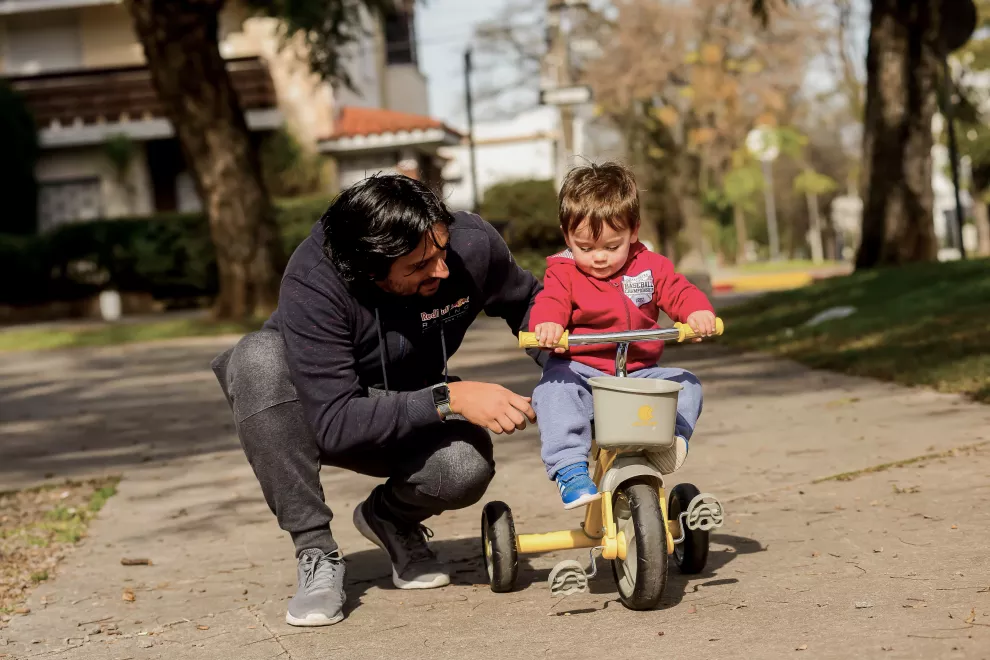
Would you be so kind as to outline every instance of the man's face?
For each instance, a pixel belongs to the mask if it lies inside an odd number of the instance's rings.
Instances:
[[[447,249],[449,242],[449,230],[441,224],[437,224],[424,234],[419,243],[411,252],[395,260],[392,265],[386,279],[378,284],[383,290],[396,295],[420,295],[426,297],[436,294],[442,281],[450,275],[445,262]]]

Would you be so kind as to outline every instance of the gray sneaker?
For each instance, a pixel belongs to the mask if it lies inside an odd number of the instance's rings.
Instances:
[[[419,524],[403,529],[375,514],[372,505],[373,495],[356,507],[353,518],[355,526],[364,537],[388,553],[393,567],[392,576],[394,587],[401,589],[426,589],[447,586],[451,581],[445,566],[439,562],[435,554],[429,546],[428,541],[432,536],[432,532],[424,526]]]
[[[339,550],[331,553],[325,553],[318,549],[308,549],[301,553],[298,560],[298,590],[289,603],[285,622],[294,626],[327,626],[341,621],[344,617],[342,609],[346,599],[344,588],[345,567],[342,555]]]

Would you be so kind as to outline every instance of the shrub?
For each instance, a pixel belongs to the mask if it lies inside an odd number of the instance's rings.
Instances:
[[[557,218],[557,201],[554,183],[549,180],[522,180],[499,183],[487,189],[480,209],[481,216],[493,224],[505,223],[505,239],[511,249],[521,251],[530,249],[550,252],[562,246],[563,242]]]
[[[216,259],[207,221],[203,214],[164,213],[149,217],[102,220],[64,225],[47,234],[25,236],[0,234],[0,297],[0,304],[26,305],[61,300],[74,300],[97,294],[102,288],[113,288],[122,292],[146,292],[160,299],[190,298],[215,295],[218,285]],[[276,218],[286,254],[290,254],[307,235],[328,204],[327,196],[280,201],[276,205]]]

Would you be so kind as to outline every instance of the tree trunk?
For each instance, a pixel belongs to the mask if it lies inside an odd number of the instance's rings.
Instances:
[[[867,97],[864,128],[863,181],[866,194],[863,216],[862,239],[856,262],[857,269],[936,259],[937,246],[934,230],[931,151],[933,141],[931,125],[936,106],[935,92],[938,64],[939,4],[938,0],[873,0],[867,64]]]
[[[978,195],[974,195],[973,206],[973,215],[978,237],[977,252],[978,256],[990,256],[990,209],[985,199]]]
[[[821,227],[820,215],[817,195],[812,193],[806,193],[806,197],[809,214],[809,240],[813,263],[818,264],[822,263],[824,259],[824,254]]]
[[[738,266],[747,262],[747,253],[748,231],[744,212],[739,204],[733,205],[733,215],[737,244],[735,261]]]
[[[224,0],[127,0],[137,33],[142,43],[152,79],[166,115],[173,126],[209,218],[211,234],[216,251],[219,274],[219,293],[213,312],[219,318],[241,319],[269,313],[276,305],[281,272],[284,260],[270,199],[262,181],[260,162],[218,46],[218,19]]]
[[[708,295],[712,295],[712,288],[711,279],[705,259],[704,248],[703,220],[701,206],[697,199],[692,196],[682,194],[680,204],[684,218],[683,234],[687,244],[685,254],[679,256],[677,263],[677,269],[692,283]]]

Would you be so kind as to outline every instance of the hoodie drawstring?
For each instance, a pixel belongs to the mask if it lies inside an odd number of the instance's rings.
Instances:
[[[444,328],[444,324],[441,320],[440,326],[441,344],[443,357],[444,367],[444,384],[448,383],[448,359],[445,338]]]
[[[379,310],[376,306],[375,311],[376,327],[379,343],[380,358],[383,378],[386,395],[389,394],[389,390],[385,352],[386,350],[386,345],[384,341],[382,327],[380,317]]]
[[[384,385],[386,395],[390,392],[387,373],[386,352],[386,345],[382,328],[379,309],[376,306],[375,310],[376,330],[379,343],[380,360]],[[440,322],[440,328],[441,344],[444,369],[443,368],[444,384],[448,383],[449,376],[448,371],[448,356],[446,346],[444,327],[444,323]]]

